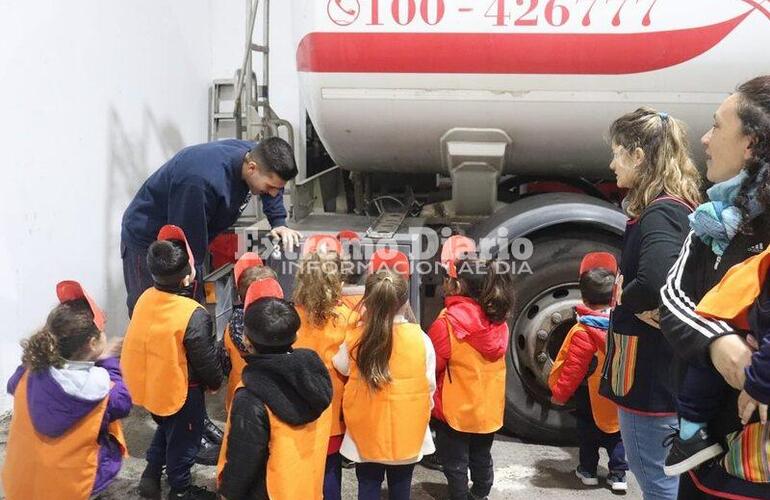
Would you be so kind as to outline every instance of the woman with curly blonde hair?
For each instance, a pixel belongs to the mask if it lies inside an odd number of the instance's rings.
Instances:
[[[341,499],[341,456],[339,452],[345,430],[341,415],[342,395],[345,379],[337,370],[333,369],[332,358],[337,352],[344,341],[347,328],[347,323],[352,311],[341,302],[343,282],[341,257],[342,251],[339,241],[334,237],[323,235],[314,235],[305,242],[296,278],[293,296],[296,308],[301,320],[301,324],[294,347],[311,349],[316,352],[326,365],[332,380],[333,394],[330,408],[321,419],[331,420],[324,484],[324,499]]]
[[[668,271],[675,261],[689,228],[688,216],[701,199],[701,185],[700,176],[690,156],[684,124],[666,113],[645,107],[620,117],[611,125],[609,135],[613,156],[610,168],[616,175],[618,187],[629,190],[622,206],[629,217],[624,237],[619,283],[622,293],[612,316],[601,393],[618,404],[621,433],[627,453],[630,468],[638,480],[646,499],[676,499],[678,479],[665,476],[663,470],[667,450],[661,444],[676,423],[675,403],[668,378],[673,353],[656,323],[660,288],[664,285]]]

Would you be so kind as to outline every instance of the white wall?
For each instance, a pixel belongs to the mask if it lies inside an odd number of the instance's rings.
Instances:
[[[61,279],[81,280],[108,313],[108,335],[121,334],[127,323],[119,244],[121,214],[145,178],[181,147],[207,140],[207,90],[212,78],[230,77],[241,63],[245,0],[69,0],[27,0],[0,3],[0,167],[0,313],[2,324],[0,344],[0,413],[11,406],[3,385],[19,361],[18,341],[44,322],[47,313],[55,303],[54,284]]]

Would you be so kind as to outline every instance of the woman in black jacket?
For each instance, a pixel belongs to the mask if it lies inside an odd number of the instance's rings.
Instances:
[[[626,229],[620,267],[624,282],[621,301],[612,313],[601,393],[618,405],[621,431],[630,469],[637,479],[646,499],[664,500],[675,498],[678,485],[678,478],[669,478],[662,474],[666,451],[660,444],[676,421],[674,399],[670,391],[667,374],[673,353],[658,329],[656,320],[660,287],[664,284],[668,269],[676,259],[688,229],[688,215],[700,199],[700,177],[690,157],[683,124],[669,115],[647,108],[641,108],[616,120],[610,128],[610,138],[614,156],[610,167],[616,174],[618,186],[630,190],[622,205],[630,218]]]
[[[725,322],[703,318],[695,313],[696,305],[733,265],[763,251],[770,242],[770,119],[770,76],[763,76],[743,84],[717,110],[713,127],[702,139],[708,157],[706,177],[716,185],[708,191],[711,202],[703,204],[692,218],[692,228],[661,292],[661,324],[663,332],[681,362],[680,376],[684,374],[684,367],[689,365],[701,370],[716,370],[733,389],[726,391],[714,416],[708,421],[708,433],[728,449],[728,435],[732,447],[748,443],[738,434],[742,429],[737,409],[737,396],[745,381],[745,368],[751,363],[752,349],[742,335]],[[723,459],[703,465],[680,478],[680,498],[710,498],[714,496],[734,498],[770,498],[770,483],[748,481],[739,467],[727,466]],[[732,456],[747,456],[766,453],[767,442],[754,440],[762,449],[729,450]],[[682,399],[680,413],[687,410],[687,401]],[[764,470],[764,476],[768,477],[770,470]]]

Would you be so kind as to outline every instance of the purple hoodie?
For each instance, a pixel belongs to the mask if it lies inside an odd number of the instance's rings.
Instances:
[[[48,369],[34,372],[30,372],[27,383],[28,407],[32,424],[37,431],[49,437],[57,437],[62,435],[89,413],[99,404],[100,400],[87,400],[67,393],[54,378]],[[116,442],[108,436],[108,423],[128,416],[132,406],[131,398],[122,378],[117,358],[109,358],[95,363],[106,370],[113,385],[109,392],[108,401],[98,438],[99,446],[98,465],[92,495],[102,492],[116,476],[121,468],[122,458],[120,449]],[[7,392],[13,395],[25,370],[24,366],[19,366],[7,383]]]

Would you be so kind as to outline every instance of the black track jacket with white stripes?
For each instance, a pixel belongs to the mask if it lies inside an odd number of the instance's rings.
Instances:
[[[712,366],[709,354],[709,346],[712,341],[723,335],[735,333],[733,328],[725,322],[706,319],[695,314],[694,309],[705,294],[716,285],[731,267],[760,252],[770,244],[770,214],[766,213],[756,218],[752,224],[754,231],[752,235],[737,234],[721,257],[717,257],[710,248],[691,232],[686,239],[679,257],[669,273],[665,284],[661,290],[661,330],[673,348],[679,367],[680,380],[687,362],[702,366]],[[770,498],[770,485],[748,482],[729,475],[717,464],[699,467],[695,472],[696,483],[710,490],[712,494],[717,492],[735,495],[731,498]],[[722,406],[719,416],[709,424],[710,434],[723,441],[728,434],[742,428],[737,415],[737,391],[731,389]],[[682,480],[691,479],[682,475]]]

